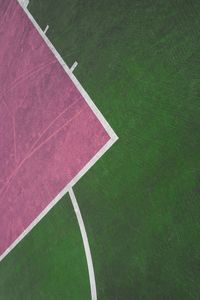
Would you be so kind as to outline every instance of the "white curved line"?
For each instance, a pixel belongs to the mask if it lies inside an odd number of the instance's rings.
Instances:
[[[94,270],[92,258],[90,248],[88,239],[85,227],[79,207],[74,193],[72,188],[70,188],[69,191],[69,193],[74,210],[77,218],[81,233],[85,251],[87,262],[88,269],[89,275],[90,284],[91,294],[91,299],[93,300],[97,300],[97,296],[96,285]]]

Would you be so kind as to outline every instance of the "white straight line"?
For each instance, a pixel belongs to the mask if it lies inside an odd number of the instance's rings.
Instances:
[[[49,28],[49,25],[47,25],[44,31],[44,34],[46,34]]]
[[[76,215],[81,233],[82,238],[85,251],[88,269],[90,285],[91,295],[91,299],[93,300],[97,300],[97,294],[95,277],[93,264],[91,252],[87,235],[85,227],[78,203],[75,196],[74,192],[72,188],[70,188],[69,191],[69,193],[74,210]]]
[[[20,2],[20,0],[17,0],[28,17],[43,39],[47,45],[59,62],[72,81],[92,110],[101,123],[102,125],[110,136],[110,137],[114,139],[117,138],[117,135],[105,119],[104,117],[92,100],[88,94],[84,89],[80,83],[71,71],[69,67],[66,64],[56,49],[48,38],[30,13],[27,8],[23,6]]]
[[[72,65],[70,69],[71,71],[72,73],[78,65],[78,62],[76,60],[73,65]]]
[[[56,204],[80,179],[99,159],[112,145],[116,142],[117,138],[115,139],[110,139],[97,153],[85,166],[71,181],[70,183],[66,185],[66,186],[49,204],[37,217],[24,231],[6,250],[1,256],[0,254],[0,262],[10,253],[25,236],[39,223],[42,219]]]

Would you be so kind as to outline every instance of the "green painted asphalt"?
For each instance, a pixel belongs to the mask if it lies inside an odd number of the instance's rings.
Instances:
[[[31,232],[0,264],[0,299],[3,300],[35,300],[39,299],[44,300],[70,299],[74,300],[81,299],[90,299],[89,281],[87,267],[83,245],[77,221],[68,195],[66,195]]]
[[[93,256],[99,300],[198,300],[200,295],[200,238],[199,166],[199,147],[200,107],[199,103],[200,87],[199,71],[200,36],[199,32],[200,14],[200,1],[173,0],[167,1],[103,0],[99,1],[63,0],[57,1],[49,0],[37,1],[31,0],[30,11],[42,27],[50,26],[47,34],[70,67],[76,59],[79,63],[75,74],[119,136],[119,140],[90,171],[86,174],[76,186],[75,191],[87,230]],[[86,264],[80,235],[73,210],[69,203],[64,199],[52,211],[10,255],[0,266],[0,299],[7,300],[30,299],[39,300],[53,299],[86,300],[90,299]],[[44,253],[44,245],[48,245],[47,249],[53,248],[49,256]]]

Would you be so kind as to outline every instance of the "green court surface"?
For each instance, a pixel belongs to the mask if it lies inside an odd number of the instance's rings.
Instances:
[[[74,72],[95,103],[119,136],[119,140],[80,181],[74,189],[84,220],[92,252],[99,300],[196,300],[200,298],[200,236],[199,161],[200,95],[199,63],[200,43],[200,1],[169,1],[103,0],[99,1],[63,0],[58,1],[48,0],[37,1],[31,0],[28,8],[43,29],[49,24],[48,36],[69,66],[77,60],[79,64]],[[67,195],[61,201],[9,255],[0,265],[0,299],[5,300],[76,300],[90,300],[89,282],[85,255],[77,221]]]
[[[84,251],[77,221],[70,202],[68,194],[56,206],[24,240],[16,248],[6,259],[2,261],[0,268],[0,299],[70,299],[74,300],[79,299],[81,294],[85,300],[90,298],[89,281],[87,272],[87,268]]]

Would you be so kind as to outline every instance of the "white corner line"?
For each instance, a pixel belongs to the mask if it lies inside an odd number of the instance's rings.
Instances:
[[[84,247],[87,263],[89,276],[91,295],[91,300],[97,300],[97,294],[95,276],[94,269],[91,252],[87,235],[85,227],[83,220],[78,203],[73,190],[72,188],[69,189],[69,193],[74,210],[76,215],[80,230]]]
[[[72,65],[70,69],[72,73],[73,73],[73,72],[78,65],[78,62],[76,60],[73,65]]]
[[[52,52],[59,62],[74,84],[93,112],[99,120],[104,128],[110,136],[113,139],[118,138],[116,134],[97,107],[92,100],[88,94],[84,89],[71,70],[67,65],[56,49],[40,27],[27,8],[22,5],[20,0],[17,0],[33,25],[41,36],[43,40],[44,40],[48,47]]]
[[[49,25],[47,25],[44,31],[44,34],[46,34],[49,28]]]
[[[18,0],[20,4],[23,8],[27,8],[29,4],[29,0]]]

